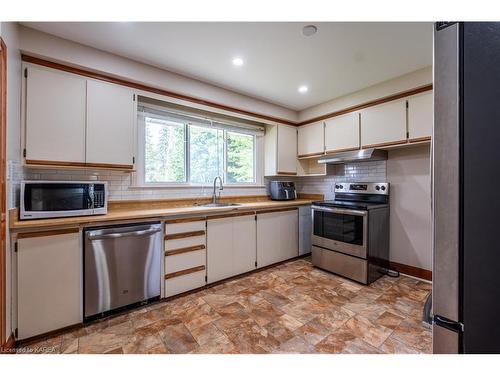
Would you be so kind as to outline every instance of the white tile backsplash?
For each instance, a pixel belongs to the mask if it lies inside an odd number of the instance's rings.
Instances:
[[[295,182],[298,193],[306,193],[323,194],[326,199],[334,199],[334,184],[340,182],[386,182],[386,161],[373,161],[367,162],[348,163],[343,165],[338,165],[333,168],[333,173],[326,176],[306,177],[273,177],[266,178],[266,187],[271,180],[290,180]]]
[[[73,170],[39,169],[25,168],[17,161],[9,161],[9,207],[19,206],[19,184],[21,180],[99,181],[108,181],[109,200],[170,199],[196,197],[209,197],[212,193],[211,185],[200,187],[156,188],[138,188],[132,186],[132,174],[118,171],[90,170]],[[326,176],[308,177],[265,177],[266,187],[225,188],[220,195],[264,195],[268,191],[269,181],[274,180],[295,180],[297,193],[312,193],[323,194],[326,199],[334,199],[333,188],[336,182],[344,181],[349,182],[355,181],[368,182],[386,181],[386,161],[375,161],[369,162],[351,163],[335,166],[332,174]]]

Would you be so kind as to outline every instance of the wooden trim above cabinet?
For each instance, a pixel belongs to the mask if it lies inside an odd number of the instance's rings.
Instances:
[[[69,228],[65,229],[62,229],[45,231],[35,232],[22,232],[17,235],[17,239],[22,239],[39,237],[43,237],[56,235],[60,235],[73,233],[77,233],[79,232],[79,228]]]
[[[364,145],[363,144],[362,149],[374,148],[377,148],[389,146],[405,144],[408,143],[407,140],[400,140],[402,141],[397,141],[374,144]]]
[[[100,168],[119,169],[121,169],[132,170],[134,166],[131,164],[117,164],[99,163],[85,163],[86,168],[87,167],[94,168],[92,167]]]
[[[324,155],[324,152],[314,152],[316,153],[303,154],[296,156],[300,159],[301,158],[311,158]]]
[[[407,140],[409,141],[407,142],[412,143],[424,142],[431,141],[431,136],[428,136],[426,137],[411,138]]]
[[[203,236],[206,233],[205,230],[201,230],[199,231],[195,231],[179,233],[172,234],[168,234],[164,236],[164,239],[167,240],[173,240],[191,237]]]
[[[206,248],[205,245],[196,245],[198,246],[193,246],[181,248],[173,250],[167,251],[165,252],[165,256],[170,256],[177,255],[190,252],[196,251],[203,250]]]
[[[85,167],[87,163],[83,162],[74,162],[58,161],[38,160],[27,159],[26,158],[25,163],[31,165],[38,165],[55,166],[76,167]]]
[[[166,224],[175,224],[192,222],[205,221],[205,217],[189,217],[187,218],[182,218],[166,220],[165,223]]]
[[[165,280],[171,279],[172,278],[181,276],[197,272],[202,271],[206,269],[205,265],[201,265],[203,266],[199,266],[183,270],[171,273],[165,275]]]
[[[24,54],[21,56],[22,61],[86,77],[131,88],[181,100],[222,110],[282,124],[294,126],[301,126],[335,117],[355,111],[410,96],[433,89],[433,85],[429,84],[401,92],[353,106],[337,111],[328,113],[323,115],[300,122],[293,121],[281,118],[232,107],[227,105],[206,100],[138,83],[122,78],[118,78],[108,74],[95,72],[89,69],[79,68],[67,65]]]
[[[74,167],[79,168],[91,168],[104,169],[127,170],[132,171],[134,166],[132,165],[118,164],[96,163],[75,162],[57,161],[39,160],[25,159],[26,166],[45,167],[51,167],[49,168],[58,167],[65,167],[70,168]]]
[[[221,214],[209,216],[207,216],[207,220],[219,219],[226,218],[242,216],[248,216],[255,215],[255,211],[248,211],[246,212],[239,212],[233,213]]]
[[[420,93],[432,90],[434,85],[429,84],[422,86],[416,88],[404,91],[381,98],[377,99],[353,106],[337,111],[328,113],[308,120],[303,121],[297,124],[299,126],[305,125],[319,121],[328,119],[342,115],[352,112],[386,103],[392,101],[400,99]]]
[[[289,125],[297,125],[292,121],[276,117],[245,110],[214,102],[158,88],[115,77],[107,74],[94,72],[88,69],[79,68],[23,54],[22,61],[51,68],[86,77],[136,89],[157,94],[164,96],[182,100],[193,103],[231,112],[257,118]]]
[[[326,154],[338,153],[341,152],[356,151],[360,149],[359,147],[350,147],[352,148],[347,148],[331,150],[326,150],[325,153]]]

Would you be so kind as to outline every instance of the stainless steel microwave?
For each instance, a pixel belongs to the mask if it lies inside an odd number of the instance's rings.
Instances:
[[[62,181],[22,181],[20,188],[20,220],[50,218],[107,214],[107,182],[74,181],[70,182]]]

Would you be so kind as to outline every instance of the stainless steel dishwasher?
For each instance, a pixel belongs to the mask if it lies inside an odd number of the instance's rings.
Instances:
[[[84,231],[84,315],[86,320],[101,316],[114,310],[156,298],[160,296],[162,247],[162,231],[160,222],[109,227],[93,228]]]

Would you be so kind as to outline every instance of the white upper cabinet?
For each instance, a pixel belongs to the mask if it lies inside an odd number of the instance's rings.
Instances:
[[[297,170],[296,164],[297,152],[297,130],[295,127],[286,125],[278,125],[277,150],[277,174],[296,174]]]
[[[283,125],[266,125],[265,146],[265,176],[284,175],[297,175],[297,129],[295,126]]]
[[[433,91],[408,98],[408,125],[409,141],[417,141],[426,139],[432,135],[433,119]]]
[[[308,156],[319,155],[324,153],[324,122],[318,122],[310,124],[301,126],[298,129],[298,156],[301,157]]]
[[[87,131],[86,154],[86,162],[92,164],[107,164],[133,168],[134,144],[134,126],[135,122],[134,95],[133,91],[129,88],[97,81],[87,80]]]
[[[344,151],[359,149],[360,145],[360,135],[359,112],[354,112],[329,119],[325,123],[325,152]]]
[[[26,84],[26,110],[25,145],[27,162],[34,162],[38,164],[48,161],[66,163],[85,163],[85,122],[86,100],[86,79],[79,76],[48,69],[30,66],[25,69],[27,73]]]
[[[380,105],[368,108],[361,111],[361,143],[362,147],[371,147],[377,145],[382,145],[406,143],[407,139],[406,114],[406,99],[393,101]]]

